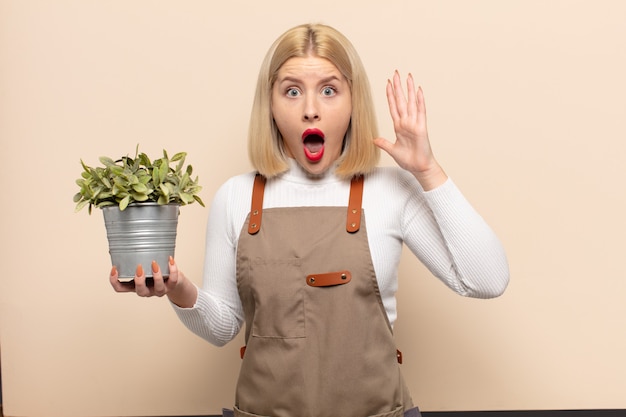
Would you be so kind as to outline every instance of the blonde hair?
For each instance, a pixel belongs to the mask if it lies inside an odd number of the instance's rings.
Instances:
[[[288,170],[287,158],[282,138],[272,117],[271,104],[271,93],[279,69],[290,58],[311,55],[327,59],[333,63],[346,79],[350,86],[352,101],[352,111],[351,120],[344,141],[343,149],[337,165],[336,174],[341,177],[348,178],[371,171],[378,163],[380,152],[373,142],[378,132],[369,82],[361,61],[356,51],[348,39],[334,28],[319,24],[305,24],[293,28],[284,33],[273,43],[265,57],[260,69],[251,115],[248,137],[248,150],[251,163],[259,173],[269,178]]]

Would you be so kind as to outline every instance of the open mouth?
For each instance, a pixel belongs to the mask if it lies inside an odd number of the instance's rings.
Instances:
[[[303,147],[305,155],[308,160],[312,162],[316,162],[320,160],[323,156],[324,152],[324,135],[322,131],[318,129],[308,129],[302,134]]]

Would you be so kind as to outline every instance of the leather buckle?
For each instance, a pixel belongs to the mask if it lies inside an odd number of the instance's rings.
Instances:
[[[320,274],[311,274],[306,277],[306,282],[308,286],[315,287],[323,287],[339,285],[348,284],[351,280],[351,273],[346,270],[342,271],[332,272]]]

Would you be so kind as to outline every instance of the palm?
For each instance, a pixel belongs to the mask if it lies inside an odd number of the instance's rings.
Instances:
[[[422,182],[421,178],[431,176],[434,171],[439,175],[443,173],[433,155],[428,136],[426,121],[426,111],[422,88],[415,88],[413,77],[409,75],[407,79],[407,97],[404,93],[399,74],[396,70],[392,81],[388,82],[386,90],[387,99],[397,141],[391,142],[379,137],[375,141],[376,145],[387,152],[396,162],[402,168],[412,173]]]

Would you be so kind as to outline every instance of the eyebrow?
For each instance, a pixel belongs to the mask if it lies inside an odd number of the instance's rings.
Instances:
[[[283,78],[281,78],[277,80],[279,83],[288,82],[300,83],[301,79],[294,77],[290,76],[286,76]],[[322,84],[328,83],[332,81],[341,81],[341,79],[334,75],[332,75],[321,79],[319,83]]]

